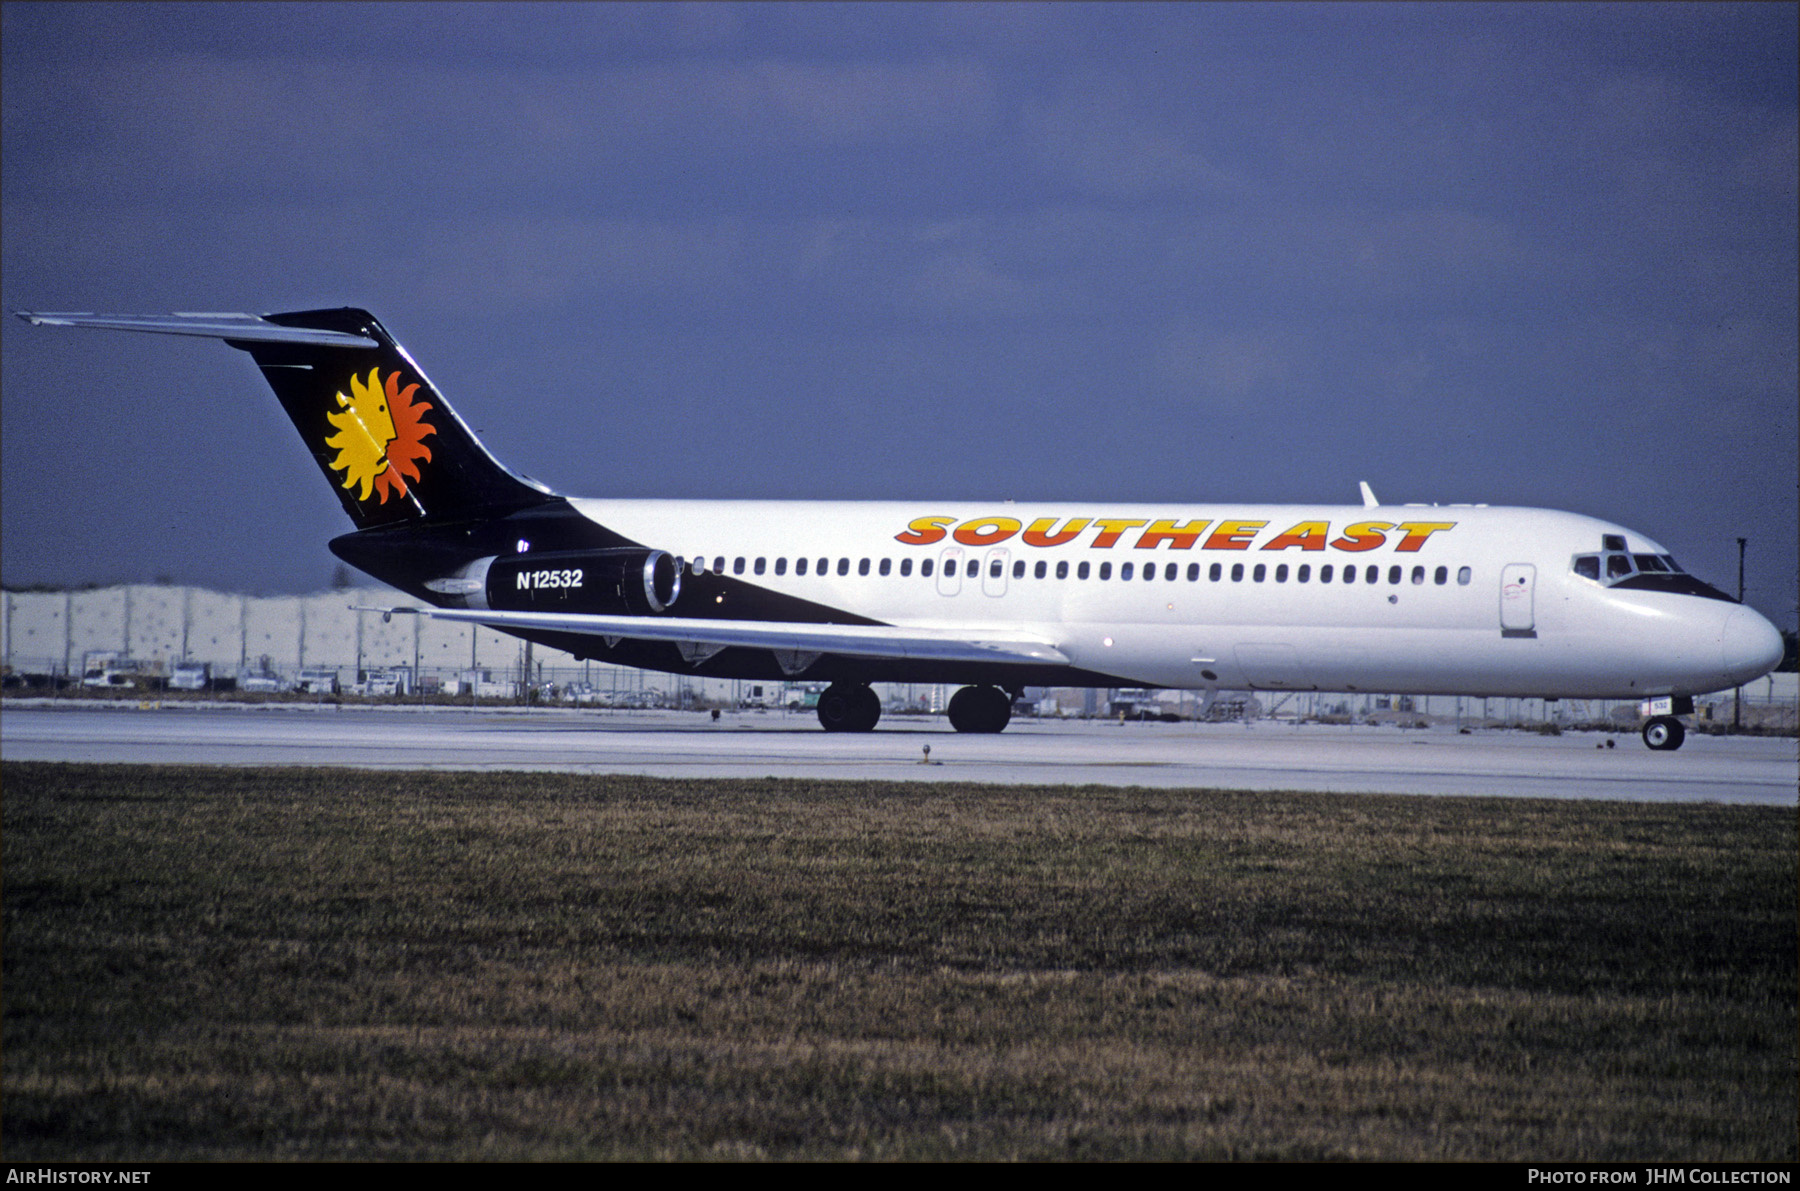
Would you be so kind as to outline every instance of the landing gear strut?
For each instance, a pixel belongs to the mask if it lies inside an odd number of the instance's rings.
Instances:
[[[947,715],[952,726],[957,732],[972,733],[999,733],[1009,724],[1011,713],[1011,699],[1005,690],[990,686],[970,686],[958,690],[949,701]]]
[[[1659,716],[1650,719],[1642,729],[1642,736],[1646,745],[1652,750],[1670,751],[1680,748],[1685,738],[1685,727],[1682,721],[1672,716]]]
[[[822,726],[827,732],[868,732],[873,730],[880,717],[881,707],[879,698],[867,684],[855,683],[833,683],[819,696],[816,713]]]

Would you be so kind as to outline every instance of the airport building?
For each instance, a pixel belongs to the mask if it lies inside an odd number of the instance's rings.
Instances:
[[[180,586],[134,584],[91,589],[3,592],[0,644],[8,693],[100,686],[377,695],[433,695],[506,700],[526,697],[602,707],[811,707],[822,684],[694,678],[595,663],[477,626],[369,610],[409,603],[409,597],[382,586],[348,588],[307,596],[255,597]],[[1200,691],[1029,689],[1029,710],[1039,715],[1099,718],[1280,718],[1498,723],[1584,723],[1631,720],[1635,703],[1306,692],[1223,692],[1208,706]],[[1697,699],[1698,720],[1795,730],[1796,673],[1779,671],[1743,688]],[[939,713],[955,688],[884,683],[876,688],[889,712]]]

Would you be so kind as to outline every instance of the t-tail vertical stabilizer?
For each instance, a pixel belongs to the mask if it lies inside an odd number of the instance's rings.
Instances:
[[[449,522],[498,517],[555,499],[549,490],[511,471],[489,454],[410,357],[372,314],[355,307],[258,315],[239,314],[112,315],[20,312],[29,323],[215,337],[252,355],[358,530],[415,522]]]

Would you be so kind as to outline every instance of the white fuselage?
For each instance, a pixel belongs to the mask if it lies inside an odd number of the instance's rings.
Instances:
[[[1629,553],[1664,556],[1662,547],[1631,530],[1588,517],[1549,510],[1471,506],[1333,506],[758,502],[575,500],[581,514],[647,546],[676,554],[694,574],[718,570],[747,584],[898,627],[970,631],[1003,626],[1050,641],[1078,669],[1115,677],[1120,685],[1606,698],[1695,694],[1740,684],[1765,672],[1780,657],[1780,636],[1762,616],[1735,603],[1690,594],[1609,587],[1575,573],[1573,558],[1601,550],[1604,535],[1622,536]]]

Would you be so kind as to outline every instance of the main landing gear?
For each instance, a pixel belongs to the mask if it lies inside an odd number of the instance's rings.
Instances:
[[[839,681],[832,684],[818,697],[817,714],[822,727],[829,732],[869,732],[875,728],[881,713],[880,700],[868,684]],[[1011,713],[1011,696],[1001,688],[989,686],[970,686],[959,689],[952,697],[947,708],[948,719],[956,731],[966,733],[999,733],[1009,724]]]
[[[952,697],[947,708],[948,719],[956,731],[966,733],[997,733],[1002,731],[1010,721],[1012,699],[1005,690],[990,686],[970,686],[958,690]]]
[[[868,732],[873,730],[880,718],[881,706],[879,698],[866,683],[833,683],[819,696],[816,715],[827,732]]]
[[[1681,720],[1672,716],[1658,716],[1647,721],[1642,730],[1642,736],[1645,743],[1651,750],[1670,751],[1680,748],[1685,738],[1685,727]]]

